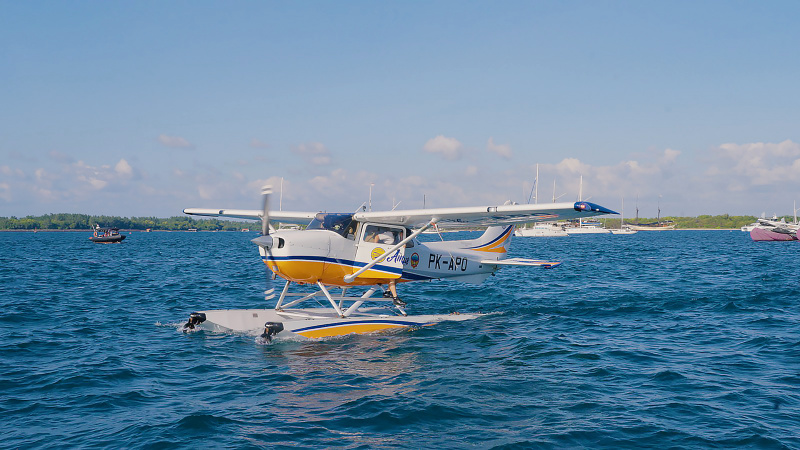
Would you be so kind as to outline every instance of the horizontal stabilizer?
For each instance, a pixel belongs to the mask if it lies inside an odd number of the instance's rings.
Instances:
[[[484,260],[480,261],[481,264],[494,265],[527,266],[541,266],[545,268],[552,268],[558,266],[562,262],[539,260],[528,259],[522,258],[508,258],[510,259],[496,260]]]

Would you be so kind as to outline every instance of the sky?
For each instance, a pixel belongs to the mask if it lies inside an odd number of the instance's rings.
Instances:
[[[581,177],[583,198],[619,211],[624,197],[626,217],[638,206],[641,217],[671,216],[792,214],[794,200],[800,200],[800,57],[800,2],[675,1],[671,2],[611,1],[417,1],[279,2],[257,1],[17,2],[0,0],[0,217],[63,213],[171,217],[190,207],[260,209],[260,186],[271,183],[276,191],[273,206],[294,211],[354,211],[371,197],[373,210],[442,207],[537,202],[530,196],[539,164],[538,203],[578,200]]]

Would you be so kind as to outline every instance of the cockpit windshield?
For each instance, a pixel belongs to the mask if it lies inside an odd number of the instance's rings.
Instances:
[[[354,239],[356,225],[352,214],[322,213],[318,213],[310,223],[307,228],[308,230],[321,229],[332,231],[346,238]]]

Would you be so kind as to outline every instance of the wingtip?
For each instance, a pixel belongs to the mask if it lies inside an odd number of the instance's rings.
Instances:
[[[594,203],[582,201],[580,202],[575,202],[574,207],[575,211],[588,212],[595,212],[603,214],[620,214],[610,209]]]

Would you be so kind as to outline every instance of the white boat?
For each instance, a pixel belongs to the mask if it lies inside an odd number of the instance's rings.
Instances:
[[[620,216],[620,229],[612,229],[610,233],[617,235],[628,235],[637,233],[637,231],[632,229],[629,225],[624,224],[624,196],[622,202],[622,206]]]
[[[549,237],[568,236],[567,232],[564,230],[563,226],[556,223],[539,223],[535,224],[531,227],[519,228],[515,230],[515,236],[522,237]]]
[[[625,235],[636,234],[638,230],[634,230],[627,226],[623,228],[610,230],[611,233],[617,235]]]
[[[800,239],[800,225],[796,221],[792,223],[788,223],[782,218],[779,222],[775,216],[772,220],[762,219],[758,219],[758,224],[751,230],[750,235],[754,241],[794,241]]]
[[[564,228],[568,235],[589,234],[609,234],[610,230],[604,228],[600,222],[585,222],[579,221],[578,226],[568,227]]]
[[[793,206],[794,214],[794,221],[788,225],[783,217],[779,220],[776,214],[773,215],[772,219],[766,219],[765,215],[762,211],[761,217],[757,219],[757,221],[749,225],[741,227],[741,231],[746,232],[750,232],[755,228],[769,229],[774,228],[785,228],[797,232],[800,227],[800,223],[797,218],[797,214],[796,201]]]

